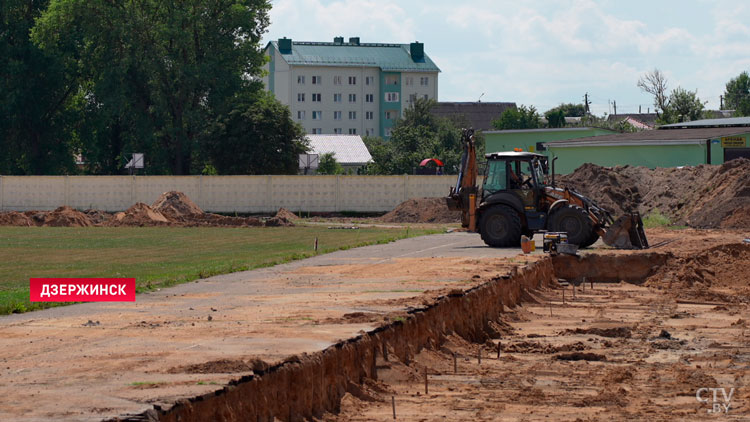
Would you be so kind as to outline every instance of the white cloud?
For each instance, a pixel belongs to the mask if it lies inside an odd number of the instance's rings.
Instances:
[[[325,2],[321,0],[280,0],[273,3],[271,14],[271,26],[268,36],[269,40],[285,36],[295,39],[307,41],[332,41],[335,36],[359,36],[363,42],[404,42],[416,40],[413,30],[414,23],[397,1],[389,0],[378,1],[360,0]]]

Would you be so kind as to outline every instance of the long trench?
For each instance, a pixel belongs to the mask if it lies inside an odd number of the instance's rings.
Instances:
[[[284,361],[270,368],[236,380],[215,392],[179,401],[170,408],[155,407],[141,414],[119,417],[115,421],[167,421],[171,422],[206,421],[247,421],[270,422],[276,420],[295,422],[319,418],[327,412],[338,413],[345,392],[355,392],[366,378],[377,379],[376,359],[392,356],[407,364],[422,348],[439,348],[448,335],[456,334],[474,343],[497,337],[491,325],[506,309],[514,307],[530,297],[527,292],[554,285],[559,278],[578,283],[585,280],[600,282],[624,281],[638,283],[654,272],[672,256],[667,253],[645,253],[629,255],[588,255],[584,257],[559,256],[554,258],[547,257],[530,265],[514,269],[510,274],[497,277],[466,291],[458,290],[437,298],[429,305],[409,310],[407,318],[384,325],[358,336],[335,344],[317,353],[290,356]]]

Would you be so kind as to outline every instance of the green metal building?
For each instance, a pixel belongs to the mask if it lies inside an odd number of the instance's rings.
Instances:
[[[703,120],[680,124],[663,126],[659,129],[632,133],[612,134],[565,140],[559,140],[542,143],[547,155],[560,157],[556,163],[556,172],[560,174],[570,173],[584,163],[592,163],[603,166],[629,165],[653,168],[664,167],[692,166],[702,164],[720,164],[737,157],[750,157],[750,144],[748,140],[750,133],[750,118],[732,118]]]
[[[609,129],[593,127],[574,127],[572,128],[554,128],[534,129],[504,130],[484,131],[485,143],[485,148],[486,152],[497,152],[512,151],[516,148],[520,148],[525,151],[536,152],[539,145],[547,142],[587,137],[592,137],[618,133]]]

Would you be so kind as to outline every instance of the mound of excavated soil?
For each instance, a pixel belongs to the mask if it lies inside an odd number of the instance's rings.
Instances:
[[[277,212],[275,216],[275,217],[284,218],[287,220],[291,220],[299,218],[293,213],[284,208],[280,208]]]
[[[402,203],[390,212],[380,217],[380,221],[392,223],[451,223],[460,222],[461,218],[461,212],[449,210],[443,198],[420,198],[418,199],[410,199]]]
[[[93,209],[89,209],[82,212],[88,216],[88,217],[91,222],[95,225],[100,225],[108,221],[112,218],[112,214],[104,211]]]
[[[611,168],[590,164],[584,164],[571,174],[558,177],[559,185],[571,188],[589,197],[616,217],[626,212],[638,211],[644,216],[656,210],[668,217],[674,224],[684,224],[700,228],[718,228],[726,218],[731,220],[724,226],[736,228],[747,228],[746,219],[741,216],[742,210],[750,207],[750,159],[737,159],[719,166],[701,165],[693,167],[648,169],[644,167],[620,166]],[[738,211],[741,215],[735,216]]]
[[[170,191],[162,194],[151,206],[154,210],[158,211],[165,216],[173,220],[204,214],[203,210],[194,203],[188,196],[181,192],[175,191]]]
[[[170,224],[167,218],[158,211],[143,203],[136,203],[124,212],[116,213],[110,220],[105,223],[106,226],[114,227],[121,226],[153,226],[168,225]]]
[[[664,289],[669,292],[673,292],[677,297],[692,299],[714,300],[732,302],[750,302],[750,283],[743,267],[744,263],[750,262],[750,245],[744,244],[726,244],[711,248],[697,254],[673,257],[645,282],[647,286]]]
[[[31,226],[35,225],[29,217],[22,213],[14,211],[7,212],[0,212],[0,226]]]
[[[86,214],[67,206],[62,206],[46,214],[44,221],[43,226],[60,227],[86,227],[93,226],[92,222]]]

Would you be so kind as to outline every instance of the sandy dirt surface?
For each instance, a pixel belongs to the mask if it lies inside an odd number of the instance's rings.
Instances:
[[[235,379],[296,354],[315,352],[402,316],[408,308],[455,289],[466,289],[544,257],[540,250],[526,257],[516,249],[488,249],[475,233],[449,233],[338,252],[276,267],[216,277],[138,296],[136,303],[89,303],[0,318],[0,420],[94,420],[141,412],[157,404],[167,407],[181,399],[215,391]],[[748,302],[699,304],[683,303],[668,289],[622,284],[598,285],[561,304],[562,289],[536,292],[532,302],[507,316],[501,360],[486,358],[480,367],[472,361],[478,347],[455,338],[438,350],[424,350],[410,366],[385,361],[369,402],[349,396],[344,402],[342,415],[328,415],[335,420],[381,420],[390,417],[390,395],[397,396],[404,420],[435,420],[436,414],[449,420],[498,420],[507,415],[523,420],[548,417],[555,408],[569,420],[596,420],[604,415],[618,418],[675,419],[703,410],[695,400],[695,387],[714,378],[718,386],[741,387],[747,383],[747,340],[744,333],[748,312]],[[741,242],[744,234],[736,231],[657,230],[647,232],[652,243],[671,241],[654,251],[690,256],[725,244]],[[424,364],[433,376],[434,392],[426,397],[418,395]],[[577,333],[576,329],[614,329],[631,335],[611,338],[591,330]],[[610,382],[610,371],[622,368],[632,372],[620,382]],[[461,355],[461,374],[451,374],[453,350]],[[586,251],[595,254],[631,254],[639,252],[610,250],[599,247]],[[561,353],[586,353],[584,360],[560,358]],[[742,388],[733,405],[744,406],[747,390]],[[482,346],[489,357],[497,348],[493,343]]]
[[[535,293],[536,303],[529,303],[506,314],[507,329],[501,338],[482,345],[468,343],[454,336],[438,350],[424,350],[407,364],[391,360],[378,362],[378,381],[369,384],[369,397],[345,397],[340,415],[326,415],[326,421],[393,421],[392,399],[396,405],[397,421],[496,421],[551,421],[649,420],[654,421],[690,420],[747,420],[750,415],[750,333],[747,329],[748,305],[722,305],[678,304],[652,289],[623,283],[579,287],[574,298],[571,285],[566,287],[566,302],[562,302],[563,287]],[[696,394],[700,388],[724,388],[728,396],[735,387],[728,413],[717,415],[706,413],[714,407],[712,391],[704,391],[699,395],[709,403],[697,401]],[[425,395],[425,369],[428,377],[428,391]],[[720,389],[717,402],[725,404]],[[457,355],[454,371],[453,353]]]

